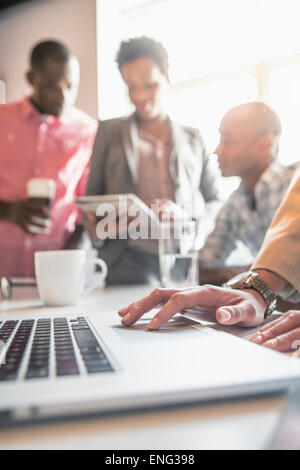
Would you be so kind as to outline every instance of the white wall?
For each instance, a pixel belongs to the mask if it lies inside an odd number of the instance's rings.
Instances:
[[[66,44],[75,54],[78,58],[81,66],[81,82],[76,105],[94,117],[98,117],[97,88],[97,59],[96,28],[96,0],[35,0],[26,4],[11,8],[0,14],[0,78],[6,82],[6,102],[21,98],[29,89],[24,78],[24,73],[28,67],[28,60],[29,52],[33,44],[44,39],[56,39]]]

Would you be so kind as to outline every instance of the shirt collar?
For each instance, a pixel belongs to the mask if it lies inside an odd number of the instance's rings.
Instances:
[[[52,115],[48,115],[47,117],[42,119],[42,117],[40,113],[34,106],[31,102],[30,100],[31,96],[27,96],[22,99],[21,104],[21,110],[23,115],[26,119],[33,118],[37,119],[41,121],[45,122],[50,125],[53,124],[68,124],[70,121],[70,112],[66,112],[60,117],[59,118]]]
[[[40,113],[37,110],[32,104],[30,100],[30,96],[25,96],[21,102],[21,110],[24,117],[27,118],[35,117],[38,118],[40,117]]]
[[[266,169],[261,176],[257,184],[257,186],[261,184],[262,183],[269,184],[273,182],[274,178],[277,178],[278,175],[282,174],[282,173],[284,166],[276,159],[271,162],[271,163]]]
[[[269,186],[270,185],[274,182],[274,178],[277,179],[277,177],[281,175],[284,167],[277,159],[274,159],[270,164],[265,170],[260,177],[255,187],[254,193],[257,194],[257,192],[261,187],[261,186],[265,184]],[[245,186],[241,180],[238,190],[240,193],[244,193],[249,194],[248,190]]]

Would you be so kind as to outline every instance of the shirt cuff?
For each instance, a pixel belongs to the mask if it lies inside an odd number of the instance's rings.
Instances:
[[[296,303],[300,301],[300,293],[290,284],[289,284],[279,293],[279,297],[284,300],[292,303]]]

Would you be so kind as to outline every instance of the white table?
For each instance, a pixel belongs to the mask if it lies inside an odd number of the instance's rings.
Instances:
[[[156,411],[145,412],[109,417],[102,417],[65,422],[41,424],[29,427],[0,430],[0,449],[104,449],[108,450],[119,449],[149,449],[153,450],[184,449],[259,449],[268,448],[275,431],[278,427],[287,402],[284,396],[271,396],[262,398],[245,399],[201,405],[196,405]],[[149,293],[149,287],[145,286],[102,288],[82,300],[74,307],[55,307],[56,314],[79,313],[106,310],[116,311],[121,307]],[[0,317],[17,314],[32,316],[40,312],[47,313],[54,309],[43,307],[34,288],[16,288],[12,300],[0,302]]]

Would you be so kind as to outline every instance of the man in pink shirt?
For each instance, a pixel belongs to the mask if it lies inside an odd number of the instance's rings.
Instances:
[[[35,46],[31,53],[30,66],[27,78],[33,90],[31,95],[19,101],[0,106],[0,276],[34,276],[34,252],[40,250],[49,250],[75,247],[83,230],[79,212],[74,203],[74,198],[85,194],[85,189],[89,168],[89,161],[98,122],[74,107],[79,83],[79,65],[75,56],[63,45],[55,41],[45,41]],[[34,216],[47,218],[46,211],[28,199],[26,188],[28,182],[32,177],[47,178],[54,180],[56,184],[56,190],[51,209],[51,228],[48,234],[32,234],[30,228],[34,223]]]

